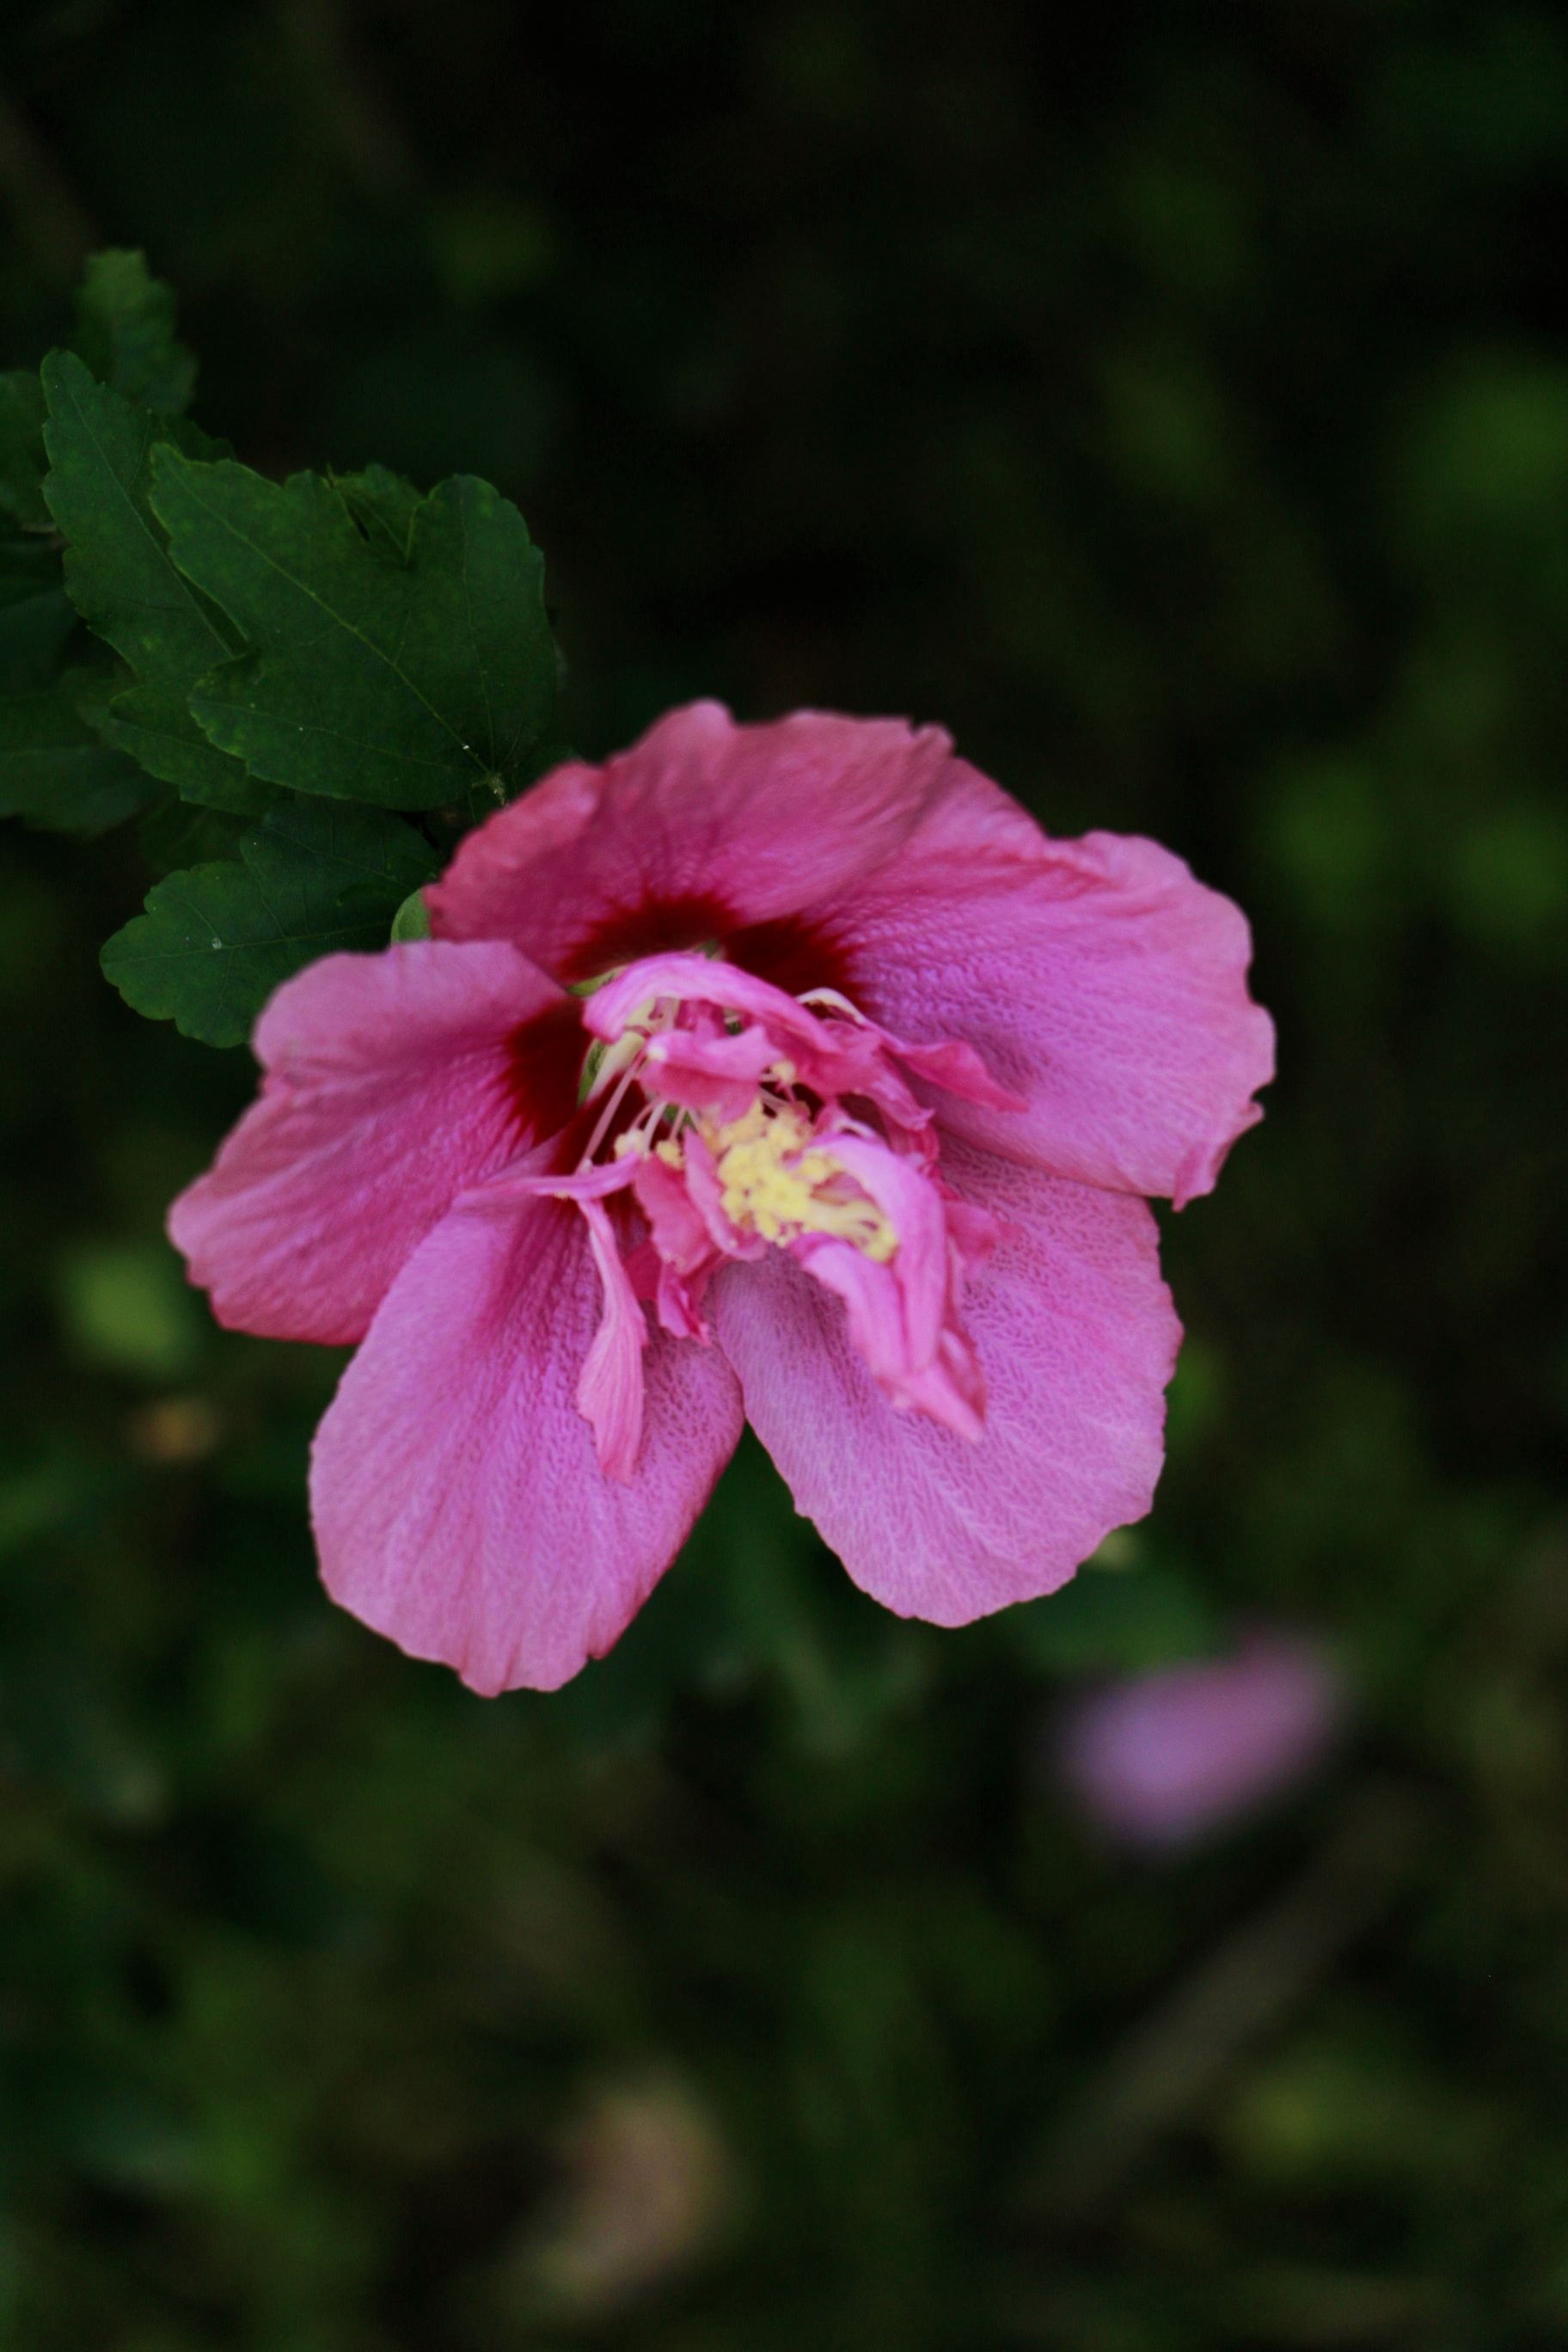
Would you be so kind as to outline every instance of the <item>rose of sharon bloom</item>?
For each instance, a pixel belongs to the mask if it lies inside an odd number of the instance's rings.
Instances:
[[[416,1655],[448,1662],[478,1691],[556,1686],[614,1643],[677,1551],[749,1418],[795,1496],[858,1583],[894,1611],[952,1625],[1058,1587],[1110,1528],[1146,1512],[1162,1457],[1163,1395],[1180,1340],[1145,1194],[1184,1201],[1208,1190],[1273,1066],[1271,1024],[1247,995],[1247,929],[1239,912],[1152,842],[1099,835],[1056,843],[933,729],[808,713],[749,728],[707,702],[675,711],[605,767],[567,764],[468,836],[427,898],[432,939],[317,962],[278,990],[255,1031],[264,1088],[206,1174],[174,1205],[170,1231],[225,1324],[274,1337],[360,1345],[314,1444],[311,1507],[325,1581],[338,1601]]]
[[[1305,1637],[1271,1631],[1254,1632],[1230,1656],[1186,1664],[1094,1690],[1071,1708],[1063,1726],[1059,1759],[1064,1779],[1086,1814],[1110,1834],[1130,1844],[1173,1849],[1256,1809],[1303,1779],[1323,1759],[1342,1716],[1341,1682],[1321,1647]]]

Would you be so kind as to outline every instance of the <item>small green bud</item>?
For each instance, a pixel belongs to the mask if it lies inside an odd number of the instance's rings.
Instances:
[[[402,902],[393,919],[390,933],[391,942],[399,943],[429,939],[431,932],[429,915],[421,888],[416,888]]]

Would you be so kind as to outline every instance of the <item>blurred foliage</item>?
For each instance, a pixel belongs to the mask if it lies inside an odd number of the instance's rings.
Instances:
[[[33,2352],[476,2352],[1043,2345],[1071,2352],[1360,2346],[1487,2352],[1568,2337],[1568,1526],[1558,1476],[1568,1393],[1560,1213],[1568,751],[1568,382],[1558,236],[1568,151],[1568,26],[1550,0],[1320,0],[1247,12],[1123,0],[1085,17],[1001,5],[622,0],[561,15],[469,0],[13,0],[0,19],[0,368],[68,337],[85,255],[141,245],[177,290],[208,425],[260,465],[481,473],[520,501],[548,558],[574,742],[606,751],[677,698],[713,690],[752,717],[802,701],[934,718],[1055,828],[1149,829],[1248,907],[1283,1056],[1267,1121],[1167,1243],[1191,1336],[1157,1512],[1064,1598],[953,1635],[886,1618],[848,1587],[752,1451],[621,1648],[559,1698],[480,1703],[333,1612],[316,1589],[300,1503],[306,1444],[337,1361],[221,1335],[183,1290],[159,1219],[249,1092],[247,1066],[138,1021],[101,982],[95,950],[147,882],[136,842],[0,841],[4,1297],[14,1382],[0,1444],[0,2338]],[[1361,1694],[1362,1735],[1330,1784],[1269,1822],[1162,1872],[1101,1853],[1064,1814],[1043,1760],[1062,1681],[1198,1647],[1237,1613],[1286,1613],[1329,1629]]]

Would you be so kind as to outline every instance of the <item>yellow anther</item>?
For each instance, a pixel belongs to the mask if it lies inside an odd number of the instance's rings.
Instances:
[[[671,1137],[651,1143],[649,1129],[645,1126],[627,1129],[616,1138],[612,1150],[616,1160],[624,1160],[634,1155],[642,1158],[651,1155],[660,1160],[672,1169],[679,1170],[685,1164],[681,1144]]]
[[[802,1234],[818,1234],[845,1240],[879,1264],[889,1262],[898,1246],[898,1235],[885,1212],[857,1187],[832,1150],[810,1141],[810,1125],[804,1116],[790,1108],[765,1105],[759,1100],[739,1119],[717,1127],[704,1126],[705,1138],[714,1154],[722,1209],[733,1224],[773,1243]]]

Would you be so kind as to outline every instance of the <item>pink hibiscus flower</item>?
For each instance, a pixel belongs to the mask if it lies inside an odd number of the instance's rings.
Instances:
[[[749,1418],[795,1496],[858,1583],[894,1611],[952,1625],[1058,1588],[1110,1529],[1146,1512],[1162,1459],[1163,1396],[1180,1341],[1146,1194],[1185,1201],[1208,1189],[1272,1068],[1272,1026],[1247,994],[1247,929],[1239,912],[1152,842],[1099,835],[1058,844],[931,730],[808,713],[751,728],[705,703],[673,712],[605,768],[567,764],[469,836],[427,898],[434,937],[370,956],[330,956],[277,991],[255,1032],[265,1086],[207,1173],[174,1204],[169,1229],[224,1323],[267,1336],[360,1345],[314,1444],[311,1508],[326,1585],[338,1601],[414,1654],[448,1662],[479,1692],[558,1685],[617,1639],[679,1547]]]

